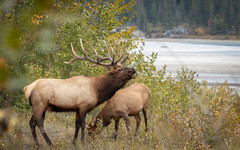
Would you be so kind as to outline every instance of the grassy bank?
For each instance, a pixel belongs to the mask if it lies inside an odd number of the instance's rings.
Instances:
[[[135,130],[135,119],[131,117],[130,137],[126,131],[125,125],[123,120],[120,121],[120,126],[118,140],[114,141],[112,137],[114,129],[114,123],[104,129],[93,139],[86,135],[86,144],[81,144],[79,137],[77,149],[236,149],[240,148],[239,142],[240,138],[240,97],[236,94],[225,84],[209,88],[206,81],[200,83],[195,80],[196,73],[187,69],[182,69],[174,79],[172,76],[163,77],[165,73],[164,68],[153,76],[138,76],[135,80],[130,83],[137,82],[144,83],[151,90],[151,98],[148,113],[149,132],[145,132],[143,116],[138,136],[135,138],[132,137]],[[17,107],[12,107],[7,111],[12,114],[13,125],[8,133],[1,137],[0,144],[0,149],[36,149],[33,145],[33,140],[28,123],[31,116],[31,110],[22,109],[21,113]],[[45,128],[54,145],[54,149],[74,149],[72,142],[74,131],[75,113],[46,113]],[[36,131],[42,145],[42,149],[49,149],[39,130]],[[87,124],[92,120],[90,119],[98,113],[101,106],[87,116]]]

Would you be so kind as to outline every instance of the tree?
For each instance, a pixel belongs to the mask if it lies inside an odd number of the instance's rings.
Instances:
[[[138,12],[137,16],[134,21],[135,21],[140,30],[147,31],[147,25],[152,26],[161,26],[160,29],[170,29],[180,25],[188,25],[193,31],[197,27],[201,26],[205,29],[207,29],[208,33],[212,34],[213,26],[213,20],[219,16],[224,18],[223,22],[223,26],[224,30],[220,33],[219,31],[217,34],[238,34],[239,22],[237,18],[240,10],[240,1],[238,0],[178,0],[153,0],[149,1],[145,0],[138,0],[135,8],[134,9]]]
[[[21,93],[23,87],[26,83],[39,78],[66,78],[75,75],[86,75],[91,76],[105,72],[105,68],[98,67],[89,69],[90,65],[84,61],[70,65],[66,65],[62,62],[71,58],[70,43],[73,43],[74,47],[79,47],[79,38],[82,38],[86,49],[90,56],[94,56],[92,52],[92,48],[96,49],[101,55],[105,55],[107,51],[102,51],[104,47],[103,41],[105,40],[108,46],[112,46],[115,51],[118,55],[121,51],[125,52],[132,49],[135,45],[134,40],[130,35],[134,29],[133,27],[126,30],[127,31],[112,32],[112,29],[119,27],[130,18],[123,15],[128,13],[135,4],[134,0],[125,1],[121,0],[106,2],[101,0],[95,1],[91,0],[87,1],[61,1],[57,0],[45,1],[32,0],[18,1],[9,1],[5,0],[1,2],[1,17],[0,36],[2,40],[0,42],[1,46],[0,51],[1,56],[0,61],[1,78],[1,94],[3,98],[7,96],[10,98],[4,98],[0,101],[7,101],[7,99],[19,100],[19,98],[12,98],[19,94],[7,91],[10,89],[20,89],[16,93]]]

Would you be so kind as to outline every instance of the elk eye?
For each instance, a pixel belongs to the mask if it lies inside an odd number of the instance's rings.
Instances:
[[[124,69],[118,69],[119,72],[123,70]]]

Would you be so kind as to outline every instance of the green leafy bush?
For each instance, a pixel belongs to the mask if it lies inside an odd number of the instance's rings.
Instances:
[[[176,78],[171,75],[166,76],[166,66],[161,70],[157,72],[154,63],[156,56],[155,54],[148,58],[144,57],[142,52],[140,50],[139,53],[135,55],[137,60],[132,62],[134,62],[139,71],[139,77],[133,82],[141,82],[148,86],[151,92],[150,109],[149,107],[150,119],[150,131],[149,135],[152,141],[151,145],[155,143],[158,148],[175,149],[210,149],[208,148],[225,149],[231,147],[239,147],[238,141],[240,138],[240,113],[239,109],[240,101],[238,96],[226,83],[211,87],[209,87],[207,81],[204,81],[200,83],[196,80],[198,75],[194,71],[183,68],[177,72]]]

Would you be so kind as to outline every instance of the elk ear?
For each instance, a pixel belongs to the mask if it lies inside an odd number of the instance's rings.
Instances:
[[[109,66],[105,66],[108,72],[109,71],[111,70],[111,67]]]
[[[111,69],[110,67],[109,73],[112,75],[116,74],[117,70],[116,71],[117,67],[112,67]]]

